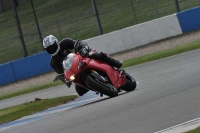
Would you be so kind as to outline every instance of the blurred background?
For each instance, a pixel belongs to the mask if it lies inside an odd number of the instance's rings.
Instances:
[[[42,52],[44,51],[42,45],[42,41],[44,37],[50,34],[54,35],[60,40],[64,38],[71,38],[75,40],[78,39],[82,40],[104,34],[127,27],[131,26],[168,15],[189,9],[195,7],[200,6],[200,0],[80,0],[11,0],[0,0],[0,64],[1,64]]]

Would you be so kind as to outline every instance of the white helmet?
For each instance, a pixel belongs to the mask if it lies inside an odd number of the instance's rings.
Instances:
[[[43,46],[46,51],[53,56],[54,56],[59,52],[60,48],[60,46],[58,44],[58,39],[52,35],[50,35],[46,37],[43,39]]]

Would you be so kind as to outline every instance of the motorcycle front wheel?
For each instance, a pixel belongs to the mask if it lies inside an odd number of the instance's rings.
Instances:
[[[111,89],[101,84],[94,79],[89,75],[87,75],[85,79],[85,82],[89,88],[90,87],[92,90],[96,90],[96,91],[111,97],[114,97],[118,95],[118,91],[114,89]]]
[[[135,90],[135,89],[137,85],[135,79],[130,75],[126,73],[126,83],[124,88],[122,89],[128,92]]]

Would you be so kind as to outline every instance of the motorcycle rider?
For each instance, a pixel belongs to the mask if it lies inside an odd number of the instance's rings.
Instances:
[[[52,35],[47,35],[43,40],[43,46],[47,53],[49,53],[51,56],[50,64],[53,69],[54,69],[56,73],[61,74],[64,72],[62,65],[62,63],[64,59],[66,56],[74,51],[74,45],[76,41],[72,39],[68,38],[66,38],[59,42],[57,38],[56,37]],[[113,67],[115,67],[119,69],[122,66],[123,62],[119,60],[116,60],[110,57],[106,54],[102,52],[93,52],[86,42],[81,41],[79,42],[79,46],[77,49],[78,53],[82,56],[87,56],[90,58],[95,59],[108,64]],[[88,90],[76,84],[75,83],[75,88],[78,94],[81,96],[87,92]],[[66,84],[69,88],[71,86],[71,82],[70,81],[66,81],[64,77],[60,76],[60,80]]]

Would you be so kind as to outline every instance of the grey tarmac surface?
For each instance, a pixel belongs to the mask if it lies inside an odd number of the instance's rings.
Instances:
[[[200,106],[199,102],[200,88],[200,50],[194,51],[167,58],[131,67],[127,68],[126,71],[134,77],[139,83],[136,91],[128,93],[124,93],[114,98],[104,98],[86,105],[73,109],[64,111],[38,121],[12,128],[4,132],[7,133],[79,133],[77,132],[86,133],[106,133],[104,132],[113,133],[151,133],[165,129],[196,118],[200,118]]]

